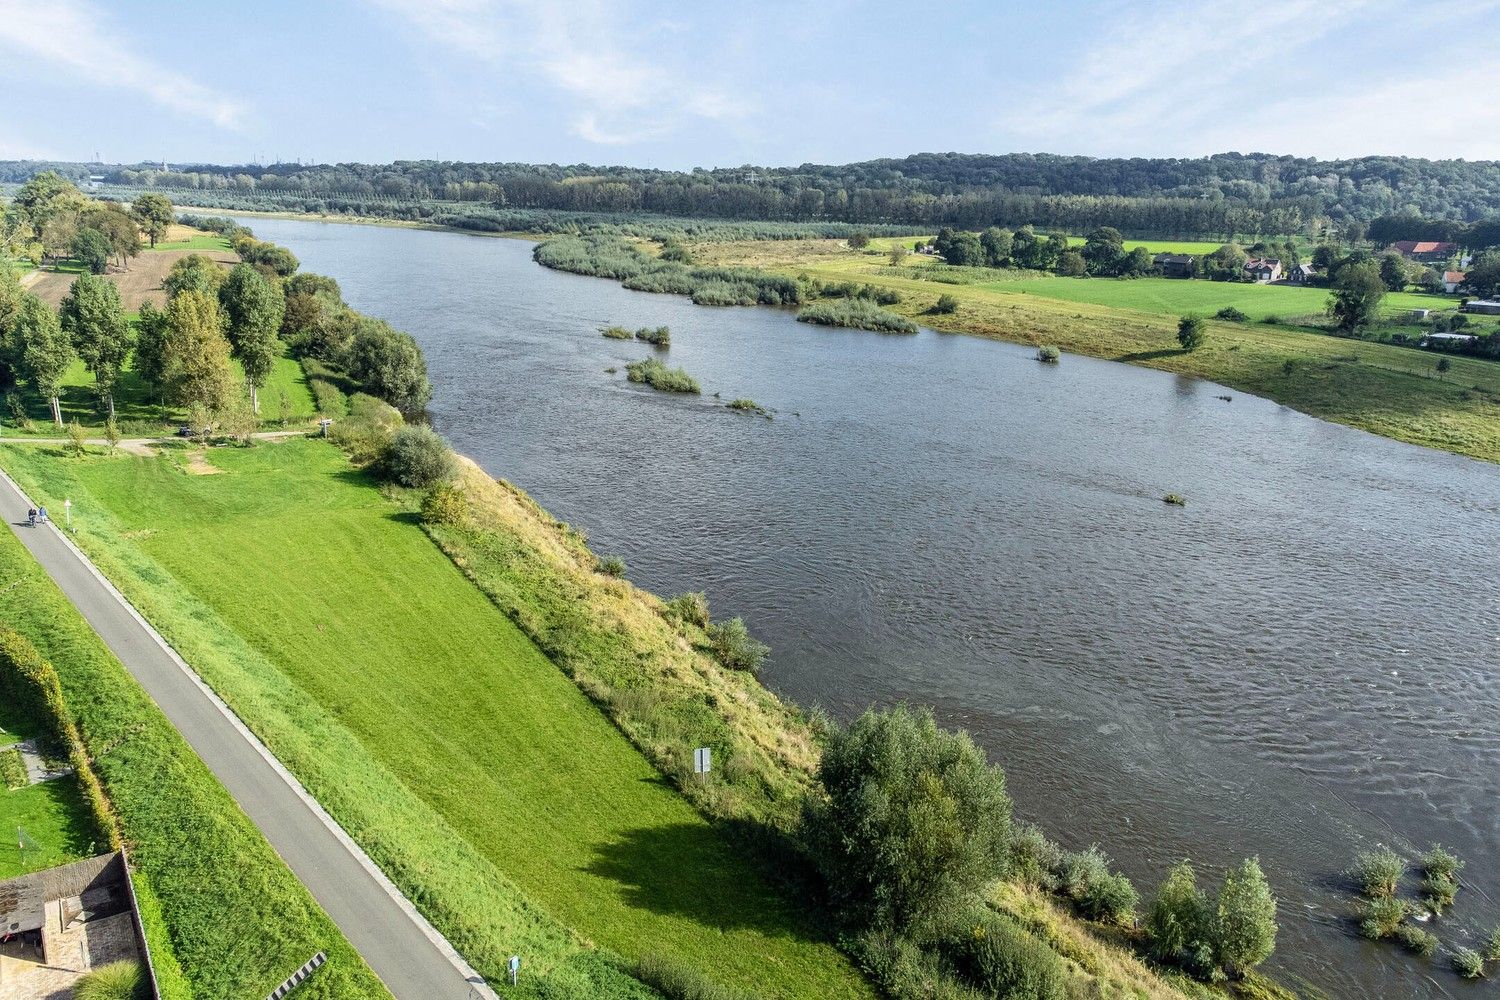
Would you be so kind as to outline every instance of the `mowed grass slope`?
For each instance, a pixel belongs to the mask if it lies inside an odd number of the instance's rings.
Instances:
[[[120,825],[135,871],[136,886],[164,1000],[235,1000],[266,995],[316,950],[327,951],[330,963],[298,991],[310,1000],[357,1000],[390,996],[191,748],[12,533],[0,527],[0,588],[6,588],[0,622],[27,638],[56,672],[65,700]],[[91,825],[80,800],[62,805],[72,856],[109,849],[80,842]],[[27,789],[51,789],[56,797],[66,793],[66,781]],[[9,464],[10,454],[0,450],[0,463]]]
[[[328,443],[299,441],[247,450],[216,449],[208,456],[224,475],[188,476],[172,458],[99,460],[69,464],[32,454],[19,465],[46,478],[49,490],[74,489],[75,519],[88,504],[108,508],[124,538],[172,575],[357,739],[365,749],[535,903],[593,942],[633,958],[651,950],[678,958],[722,982],[784,997],[869,995],[868,985],[805,911],[777,894],[665,781],[556,667],[474,587],[420,529]]]

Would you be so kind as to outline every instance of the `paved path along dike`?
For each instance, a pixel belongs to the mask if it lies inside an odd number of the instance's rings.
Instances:
[[[398,1000],[496,1000],[496,994],[415,909],[365,854],[77,548],[54,524],[26,525],[30,502],[14,481],[0,471],[0,515],[114,653],[151,696]]]

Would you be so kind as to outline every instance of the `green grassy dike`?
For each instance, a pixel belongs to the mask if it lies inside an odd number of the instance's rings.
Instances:
[[[49,506],[71,496],[81,546],[479,970],[498,981],[510,953],[526,959],[523,995],[578,998],[651,996],[628,972],[634,960],[653,953],[695,968],[721,984],[768,997],[862,997],[873,991],[809,911],[782,894],[686,801],[558,667],[435,546],[402,503],[392,501],[327,442],[300,439],[282,444],[209,450],[213,476],[175,449],[158,458],[63,458],[58,449],[19,445],[0,450],[0,463]],[[767,753],[798,751],[769,733]]]
[[[6,589],[0,624],[22,635],[50,663],[132,856],[137,894],[164,1000],[233,1000],[264,995],[319,948],[328,951],[331,961],[302,988],[309,998],[389,997],[388,993],[169,722],[10,531],[0,529],[0,588]]]

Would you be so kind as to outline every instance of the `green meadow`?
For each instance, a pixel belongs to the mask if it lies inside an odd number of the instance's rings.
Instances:
[[[597,980],[594,995],[639,995],[604,983],[627,962],[653,952],[693,966],[720,983],[776,997],[858,997],[871,990],[808,910],[777,892],[736,847],[697,813],[551,661],[433,543],[415,521],[329,443],[300,439],[282,444],[209,450],[209,470],[171,449],[163,457],[61,460],[56,450],[14,444],[0,458],[44,501],[71,494],[80,540],[143,610],[470,959],[492,976],[516,948],[539,974]]]
[[[107,847],[94,844],[94,827],[77,780],[70,776],[53,781],[11,789],[0,779],[0,880],[80,859]],[[7,702],[0,702],[0,750],[20,741],[42,735],[32,720],[21,714],[18,707]],[[0,572],[0,589],[14,582]],[[21,845],[21,831],[25,834],[25,849]],[[8,528],[0,527],[8,536]]]
[[[1286,320],[1301,316],[1324,314],[1329,295],[1328,289],[1283,285],[1264,285],[1189,279],[1157,278],[1121,279],[1047,276],[1027,278],[1008,278],[974,283],[989,290],[1168,315],[1196,314],[1211,315],[1223,308],[1237,308],[1254,321],[1274,317]],[[1404,292],[1387,294],[1382,307],[1387,314],[1399,314],[1415,309],[1453,309],[1458,300],[1440,295]]]
[[[143,245],[142,252],[155,252],[185,250],[198,251],[229,251],[231,248],[227,240],[217,234],[196,232],[188,238],[159,241],[155,247]]]

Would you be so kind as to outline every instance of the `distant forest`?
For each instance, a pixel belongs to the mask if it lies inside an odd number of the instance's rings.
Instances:
[[[1081,232],[1106,224],[1136,235],[1230,237],[1237,234],[1320,234],[1334,229],[1347,239],[1375,219],[1397,219],[1401,238],[1450,238],[1462,234],[1462,224],[1500,216],[1500,162],[1373,157],[1326,161],[1286,156],[1229,153],[1194,159],[1110,159],[1042,154],[924,154],[836,166],[746,167],[681,172],[622,167],[404,161],[387,164],[184,166],[163,171],[158,166],[0,161],[0,183],[23,181],[38,170],[51,169],[80,182],[101,174],[108,185],[200,194],[194,201],[229,208],[267,201],[298,210],[383,214],[375,205],[469,202],[500,208],[619,214],[649,213],[680,217],[979,229],[993,224]]]

